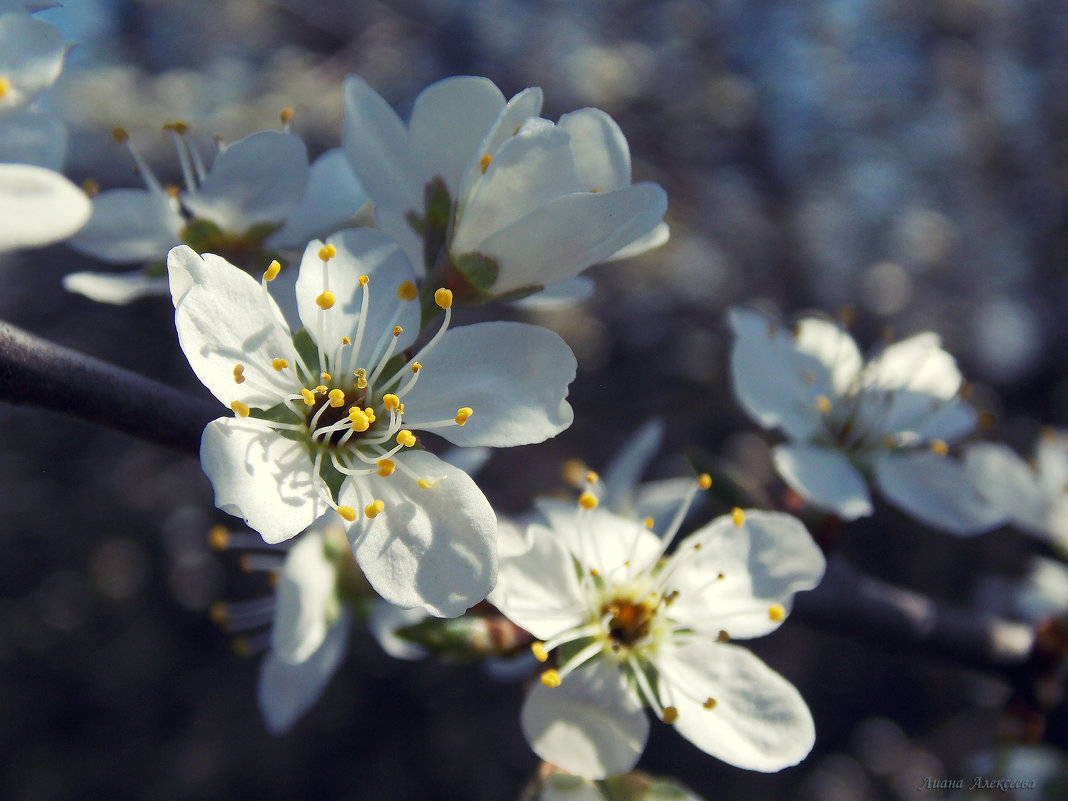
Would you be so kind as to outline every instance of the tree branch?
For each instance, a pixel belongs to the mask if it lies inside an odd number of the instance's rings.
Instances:
[[[194,456],[198,455],[201,435],[206,424],[225,413],[223,407],[209,400],[197,398],[137,374],[40,338],[0,320],[0,400],[19,405],[25,404],[60,412],[79,419],[99,424]]]

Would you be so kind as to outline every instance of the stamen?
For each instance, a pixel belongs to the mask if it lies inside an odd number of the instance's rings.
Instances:
[[[354,407],[349,410],[348,418],[351,423],[352,430],[361,433],[367,431],[370,427],[370,421],[366,414],[360,409]]]
[[[333,307],[336,301],[335,295],[329,290],[325,290],[315,299],[315,303],[324,311]]]
[[[359,368],[353,372],[356,380],[356,387],[362,390],[367,388],[367,377],[365,368]]]
[[[305,404],[309,406],[313,406],[316,401],[314,393],[311,389],[303,388],[301,391],[301,395]]]
[[[485,174],[489,166],[492,161],[493,156],[487,153],[482,156],[479,161],[480,168],[482,174]]]
[[[677,708],[673,706],[668,706],[664,708],[662,721],[669,725],[676,722],[679,716],[679,713]]]
[[[355,521],[357,518],[357,513],[351,506],[341,505],[336,508],[337,513],[345,520],[350,523]]]
[[[731,511],[731,516],[735,526],[740,527],[745,523],[745,512],[741,509],[736,507]]]
[[[531,645],[531,651],[537,660],[542,663],[546,662],[548,658],[548,654],[545,648],[545,644],[540,641],[534,641]]]
[[[830,399],[824,395],[817,396],[816,402],[817,408],[820,413],[825,415],[829,413],[832,407]]]
[[[279,114],[279,118],[285,132],[289,132],[293,120],[295,115],[295,112],[293,108],[288,107],[282,109]]]
[[[333,258],[335,258],[337,254],[336,247],[331,243],[327,243],[319,249],[318,256],[322,261],[326,262]]]
[[[250,406],[240,401],[236,400],[230,403],[230,407],[238,417],[245,418],[249,416],[250,412]]]
[[[439,288],[434,294],[435,303],[443,310],[451,307],[453,300],[453,293],[448,288]]]
[[[781,604],[774,604],[768,608],[768,614],[769,620],[776,622],[780,622],[785,619],[786,613],[784,606]]]
[[[88,197],[92,198],[99,194],[101,190],[100,183],[91,178],[86,178],[82,184],[82,190]]]
[[[462,407],[457,412],[455,419],[456,424],[460,426],[464,426],[468,418],[473,414],[473,410],[469,407]]]
[[[236,364],[233,369],[234,380],[236,384],[240,384],[245,381],[244,372],[244,365],[240,364]]]
[[[548,669],[541,674],[541,680],[544,685],[551,688],[559,687],[561,683],[561,678],[558,671],[554,669]]]
[[[430,489],[435,487],[440,483],[441,479],[421,478],[417,480],[417,485],[422,489]]]
[[[711,488],[712,484],[712,479],[710,475],[706,473],[703,473],[698,476],[698,484],[699,488],[703,490],[707,490]]]
[[[406,447],[413,447],[417,441],[413,433],[409,430],[403,428],[396,436],[396,440],[399,445]]]
[[[271,365],[274,370],[280,372],[288,367],[289,367],[289,361],[283,358],[276,358],[272,360]]]
[[[225,526],[219,525],[215,525],[209,532],[208,536],[210,547],[214,550],[219,551],[223,551],[228,548],[230,540],[230,532]]]
[[[382,477],[387,477],[393,474],[396,468],[396,465],[394,461],[390,459],[382,458],[377,461],[378,475]]]
[[[398,286],[397,295],[398,298],[405,301],[414,301],[418,296],[418,290],[415,284],[411,281],[405,280]]]
[[[702,704],[703,708],[707,710],[713,710],[717,705],[717,700],[709,696]]]
[[[328,394],[329,404],[332,408],[339,408],[345,405],[345,391],[339,388],[330,389]]]
[[[930,444],[930,451],[936,455],[943,457],[947,455],[949,450],[947,443],[943,440],[939,439],[935,439]]]
[[[367,518],[373,519],[384,510],[385,506],[384,502],[377,498],[376,500],[364,507],[364,512]]]
[[[10,80],[5,77],[0,77],[0,99],[4,98],[9,94],[11,87]]]
[[[578,502],[580,507],[587,510],[591,510],[597,507],[598,503],[597,497],[588,491],[582,493],[579,497]]]
[[[387,394],[382,397],[382,404],[387,411],[393,411],[399,408],[400,404],[400,400],[398,396],[394,394]]]
[[[272,260],[272,261],[263,275],[263,280],[266,282],[271,282],[276,279],[280,272],[281,268],[281,263],[277,260]]]

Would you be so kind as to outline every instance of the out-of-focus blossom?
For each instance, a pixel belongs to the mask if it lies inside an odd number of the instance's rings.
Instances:
[[[242,266],[264,268],[276,250],[301,250],[312,238],[329,234],[348,223],[368,199],[340,149],[327,151],[309,167],[305,145],[297,135],[287,131],[262,131],[223,146],[208,170],[183,123],[167,126],[174,139],[186,187],[182,192],[162,184],[122,129],[115,130],[115,137],[129,148],[147,189],[115,189],[102,192],[93,199],[93,215],[87,226],[69,242],[73,249],[102,261],[117,264],[148,263],[148,270],[131,273],[76,272],[65,277],[64,287],[97,301],[123,304],[147,295],[167,295],[169,285],[160,265],[170,248],[184,243],[198,252],[212,252]]]
[[[637,772],[621,776],[614,776],[605,781],[595,781],[571,774],[555,772],[538,781],[520,801],[702,801],[701,797],[673,781]]]
[[[728,318],[735,337],[729,361],[735,395],[748,414],[763,426],[780,428],[790,441],[773,449],[776,468],[787,483],[813,506],[849,520],[872,514],[868,482],[873,481],[889,501],[929,524],[963,536],[996,527],[1005,515],[984,502],[972,487],[960,462],[947,457],[948,445],[971,433],[977,422],[975,410],[959,396],[963,379],[952,356],[941,348],[939,336],[928,331],[887,346],[866,364],[851,336],[836,324],[817,318],[805,318],[790,332],[759,312],[735,307]]]
[[[90,218],[91,206],[85,194],[62,175],[46,168],[24,164],[0,164],[0,252],[21,248],[38,247],[60,240],[74,233]]]
[[[1002,444],[985,442],[973,443],[966,448],[963,459],[966,471],[976,489],[993,506],[1006,514],[1010,523],[1032,535],[1048,541],[1063,551],[1068,551],[1068,431],[1047,428],[1037,442],[1033,461],[1027,463],[1010,448]]]
[[[179,341],[196,375],[236,416],[210,422],[201,441],[201,462],[214,487],[217,506],[241,517],[269,543],[289,539],[331,508],[346,521],[353,553],[372,586],[387,600],[402,607],[420,606],[438,616],[455,616],[486,596],[496,580],[496,519],[485,497],[467,474],[419,447],[413,430],[431,431],[455,445],[503,447],[542,441],[571,425],[572,412],[564,397],[577,368],[572,353],[556,334],[535,326],[506,322],[489,322],[449,330],[451,294],[442,288],[434,296],[445,312],[440,329],[409,359],[402,353],[416,342],[421,315],[413,270],[396,244],[377,231],[353,229],[307,247],[296,284],[297,309],[307,331],[294,337],[266,287],[280,269],[274,262],[259,282],[218,256],[176,247],[168,259]]]
[[[572,278],[595,263],[640,253],[667,240],[667,230],[662,221],[666,206],[665,192],[653,183],[632,184],[629,148],[619,127],[604,111],[588,108],[566,114],[555,124],[539,116],[543,99],[539,88],[528,88],[507,101],[491,80],[474,77],[453,77],[431,85],[417,97],[408,126],[360,77],[350,76],[346,82],[346,119],[343,145],[357,175],[375,202],[377,225],[400,242],[415,264],[426,264],[429,274],[442,277],[464,302],[508,295],[523,295]]]
[[[522,726],[529,743],[541,758],[570,772],[595,779],[629,771],[641,756],[648,733],[645,705],[701,749],[739,767],[773,772],[805,758],[815,738],[811,714],[794,687],[745,649],[728,643],[728,639],[757,637],[775,630],[787,616],[795,592],[815,587],[824,572],[824,558],[801,523],[786,514],[739,510],[716,520],[683,540],[672,555],[665,556],[698,487],[709,485],[705,475],[692,483],[688,497],[659,537],[646,523],[600,509],[592,491],[583,492],[577,507],[559,501],[538,504],[549,525],[531,524],[521,536],[502,526],[500,580],[489,598],[505,615],[540,639],[531,649],[540,660],[556,659],[527,697],[522,712]]]

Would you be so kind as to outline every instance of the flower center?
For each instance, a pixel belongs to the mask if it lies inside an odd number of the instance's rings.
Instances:
[[[656,615],[656,608],[646,602],[636,603],[630,600],[614,599],[603,607],[601,611],[604,618],[609,618],[607,626],[608,635],[614,649],[620,647],[630,648],[648,636],[650,632],[652,623]]]

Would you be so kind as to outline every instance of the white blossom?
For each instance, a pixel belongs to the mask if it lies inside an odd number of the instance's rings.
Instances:
[[[666,206],[665,192],[653,183],[632,184],[629,149],[619,126],[603,111],[587,108],[564,115],[557,123],[538,117],[543,102],[540,88],[527,88],[508,101],[489,79],[456,76],[428,86],[416,99],[408,126],[363,79],[351,75],[346,82],[346,117],[343,145],[356,173],[375,202],[377,225],[400,242],[415,265],[426,262],[433,272],[450,275],[450,286],[464,287],[464,300],[527,293],[574,277],[589,266],[616,257],[634,255],[666,241],[667,230],[662,221]],[[440,246],[447,248],[448,264],[438,263]]]
[[[962,536],[997,527],[1004,517],[978,497],[958,460],[947,458],[948,446],[966,436],[977,425],[976,411],[959,396],[963,381],[953,357],[941,348],[939,336],[928,331],[887,346],[865,364],[852,337],[837,325],[818,318],[803,318],[790,332],[759,312],[735,307],[728,318],[735,337],[729,362],[735,395],[747,413],[764,427],[780,429],[789,440],[772,451],[776,468],[785,481],[810,504],[850,521],[873,512],[867,481],[872,480],[888,500],[926,523]]]
[[[455,616],[485,596],[496,579],[496,520],[487,500],[468,475],[419,447],[414,431],[430,431],[455,445],[503,447],[542,441],[571,424],[572,411],[564,398],[576,367],[572,353],[558,336],[537,326],[495,321],[451,329],[451,294],[442,288],[434,295],[445,314],[439,330],[408,359],[404,352],[415,344],[421,321],[413,270],[397,246],[381,233],[365,229],[340,232],[325,243],[312,242],[305,253],[296,284],[297,309],[307,333],[294,337],[267,288],[280,269],[275,262],[259,282],[214,254],[199,256],[186,246],[173,249],[168,260],[178,339],[196,375],[235,415],[210,422],[201,441],[201,463],[215,490],[216,506],[241,517],[269,543],[289,539],[332,508],[346,521],[352,550],[370,583],[385,599],[402,607],[420,606],[435,615]]]

